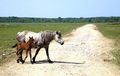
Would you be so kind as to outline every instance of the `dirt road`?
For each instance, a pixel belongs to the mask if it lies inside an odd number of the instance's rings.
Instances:
[[[17,64],[15,59],[12,59],[14,60],[10,62],[5,64],[5,65],[0,67],[0,76],[120,76],[120,72],[119,68],[112,63],[110,61],[115,58],[113,58],[110,54],[110,51],[114,49],[112,40],[106,38],[98,31],[96,26],[92,24],[88,24],[75,30],[69,34],[65,36],[64,35],[65,44],[61,46],[61,45],[53,41],[50,46],[50,50],[49,51],[51,60],[55,63],[51,64],[49,64],[46,60],[47,58],[44,49],[41,50],[38,55],[36,61],[38,62],[35,64],[30,64],[29,60],[29,56],[27,59],[25,63],[26,64],[20,64],[22,63]],[[35,49],[32,49],[32,55],[36,54],[35,53]]]

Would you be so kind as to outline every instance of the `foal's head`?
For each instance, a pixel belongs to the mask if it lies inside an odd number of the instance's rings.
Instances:
[[[29,39],[28,43],[35,43],[35,39],[34,41],[33,37],[29,37]]]

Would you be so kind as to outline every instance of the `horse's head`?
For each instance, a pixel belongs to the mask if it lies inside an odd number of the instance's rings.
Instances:
[[[60,32],[56,32],[55,37],[55,41],[61,44],[62,46],[64,43],[64,42],[61,36],[61,33]]]
[[[35,39],[34,41],[33,37],[29,37],[29,42],[31,43],[35,43]]]

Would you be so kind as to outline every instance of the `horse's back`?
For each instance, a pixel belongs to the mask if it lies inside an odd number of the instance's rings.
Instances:
[[[37,40],[41,37],[39,33],[31,32],[30,32],[26,34],[25,37],[25,42],[28,42],[29,41],[29,37],[34,37],[32,38],[36,41],[34,42],[39,41]]]
[[[18,42],[28,42],[29,41],[29,37],[31,37],[35,38],[37,35],[38,34],[30,31],[21,31],[23,32],[18,32],[17,34],[17,38]]]
[[[27,43],[29,41],[29,37],[33,37],[33,39],[34,39],[37,46],[42,45],[46,44],[44,43],[48,43],[54,38],[52,37],[53,33],[52,31],[46,31],[37,33],[29,31],[21,31],[23,32],[18,32],[17,37],[17,38],[19,42],[23,42]]]
[[[29,32],[27,31],[21,31],[23,32],[18,32],[17,34],[17,38],[18,42],[25,42],[25,35]]]

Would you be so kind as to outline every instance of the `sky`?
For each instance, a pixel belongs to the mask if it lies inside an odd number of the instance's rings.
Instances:
[[[60,17],[65,18],[72,18],[89,17],[103,17],[116,16],[120,16],[120,0],[0,0],[0,17],[7,17],[11,16],[20,17],[30,17],[47,18],[56,18]]]

